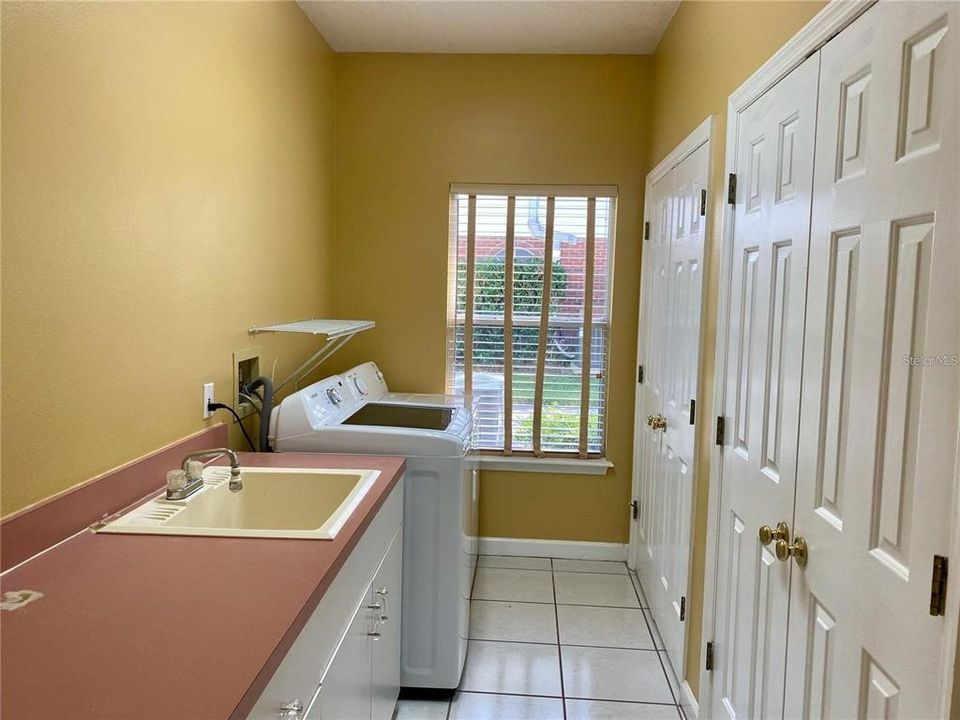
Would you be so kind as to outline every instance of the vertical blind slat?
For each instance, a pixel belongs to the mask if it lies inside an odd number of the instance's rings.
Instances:
[[[473,328],[475,281],[477,195],[470,195],[468,199],[467,253],[466,270],[466,288],[464,338],[464,394],[471,398],[473,391]]]
[[[503,392],[504,428],[504,445],[503,450],[505,455],[512,454],[513,357],[513,327],[514,241],[516,196],[509,196],[507,202],[506,232],[505,241],[504,286],[504,386]]]
[[[542,424],[545,368],[551,297],[554,230],[555,197],[549,196],[547,200],[545,238],[544,244],[543,291],[542,291],[540,324],[537,351],[532,432],[532,442],[534,455],[540,457],[544,456],[542,445]]]
[[[588,427],[591,371],[592,365],[591,349],[592,345],[593,285],[595,247],[595,226],[596,198],[590,197],[587,202],[586,253],[584,272],[584,297],[581,363],[581,389],[578,455],[583,458],[588,456]]]

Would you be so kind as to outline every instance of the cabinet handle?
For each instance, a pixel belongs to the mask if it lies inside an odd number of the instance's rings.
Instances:
[[[380,615],[382,621],[387,621],[389,618],[388,611],[387,596],[390,590],[386,587],[380,587],[374,592],[382,598],[382,603],[376,603],[379,610],[382,604],[382,609]]]
[[[281,702],[279,710],[278,717],[284,720],[300,720],[303,709],[303,705],[299,699],[288,702]]]

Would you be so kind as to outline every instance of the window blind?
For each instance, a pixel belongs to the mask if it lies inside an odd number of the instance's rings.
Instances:
[[[596,457],[604,454],[611,282],[616,202],[616,187],[455,185],[451,187],[448,334],[448,391],[477,398],[474,443],[476,449],[511,454]]]

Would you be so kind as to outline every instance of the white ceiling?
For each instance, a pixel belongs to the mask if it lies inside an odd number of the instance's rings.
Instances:
[[[641,54],[652,53],[681,0],[299,0],[301,6],[335,51],[342,52],[464,53],[526,53]]]

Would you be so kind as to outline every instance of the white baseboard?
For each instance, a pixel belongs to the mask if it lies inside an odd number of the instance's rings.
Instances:
[[[479,553],[487,555],[543,557],[570,559],[593,560],[625,561],[627,556],[627,544],[575,541],[527,539],[488,537],[479,537]]]
[[[696,698],[693,694],[692,689],[685,679],[681,685],[681,690],[682,696],[678,699],[683,711],[687,718],[697,718],[699,711],[698,703]]]

